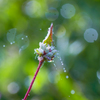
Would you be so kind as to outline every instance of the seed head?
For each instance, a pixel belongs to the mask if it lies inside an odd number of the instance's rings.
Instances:
[[[41,60],[52,61],[56,55],[57,54],[57,50],[56,50],[54,45],[53,44],[53,37],[52,39],[53,31],[53,22],[48,30],[48,34],[47,35],[43,41],[44,42],[40,42],[39,44],[39,48],[35,49],[35,53],[38,54],[38,60],[41,61]]]

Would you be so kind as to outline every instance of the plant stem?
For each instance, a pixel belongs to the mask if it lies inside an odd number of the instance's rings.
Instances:
[[[39,71],[44,61],[44,60],[40,61],[39,60],[39,64],[34,76],[30,85],[24,97],[25,98],[21,100],[26,100],[28,96],[34,82]]]

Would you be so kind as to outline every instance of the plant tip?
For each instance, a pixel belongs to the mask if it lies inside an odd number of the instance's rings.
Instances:
[[[36,49],[35,48],[35,53],[38,54],[38,59],[39,61],[44,60],[51,61],[55,58],[53,57],[56,57],[57,51],[55,48],[55,46],[53,44],[53,40],[52,36],[53,32],[53,23],[51,23],[51,25],[48,31],[48,33],[44,40],[42,41],[44,42],[40,42],[39,45],[40,47]]]

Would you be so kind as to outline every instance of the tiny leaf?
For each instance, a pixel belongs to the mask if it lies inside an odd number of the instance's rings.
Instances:
[[[46,43],[48,45],[49,43],[50,47],[53,41],[52,37],[53,31],[53,23],[52,23],[48,31],[48,33],[44,40],[43,39],[43,43]]]

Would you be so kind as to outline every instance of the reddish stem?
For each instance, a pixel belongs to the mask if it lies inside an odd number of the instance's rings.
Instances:
[[[39,60],[39,64],[34,76],[30,85],[24,97],[25,98],[21,100],[26,100],[28,96],[34,82],[39,71],[44,61],[44,60],[40,61]]]

